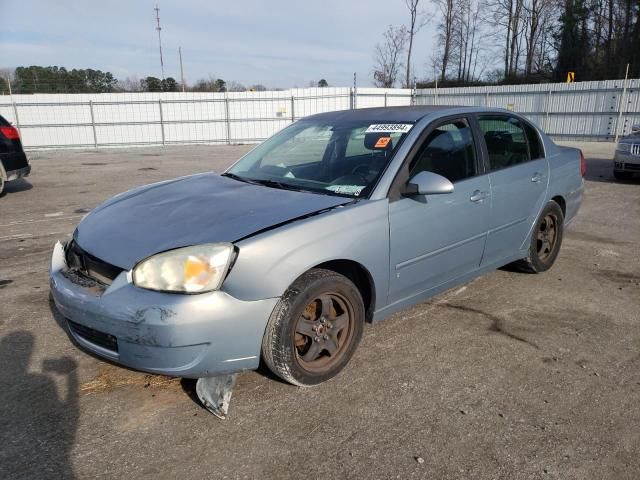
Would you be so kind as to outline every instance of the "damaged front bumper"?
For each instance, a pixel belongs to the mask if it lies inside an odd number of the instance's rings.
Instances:
[[[279,298],[271,298],[254,301],[241,301],[222,291],[196,295],[171,294],[140,289],[132,284],[130,272],[121,272],[108,287],[85,277],[79,277],[67,267],[63,245],[58,242],[54,248],[51,262],[50,279],[51,292],[57,309],[67,319],[70,333],[78,344],[98,355],[134,369],[153,373],[190,378],[210,377],[258,368],[262,338],[266,323]]]

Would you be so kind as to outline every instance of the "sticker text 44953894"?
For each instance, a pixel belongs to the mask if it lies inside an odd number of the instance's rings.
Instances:
[[[366,129],[365,133],[406,133],[412,128],[413,124],[402,124],[391,123],[387,124],[372,124]]]

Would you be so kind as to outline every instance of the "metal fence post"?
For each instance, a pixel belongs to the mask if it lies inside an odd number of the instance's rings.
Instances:
[[[384,107],[387,107],[388,106],[388,102],[387,93],[385,90],[384,97]]]
[[[295,97],[292,95],[290,100],[291,104],[291,122],[294,123],[295,121]]]
[[[159,108],[160,122],[162,145],[165,145],[165,136],[164,125],[163,116],[162,101],[160,98],[158,101]]]
[[[225,100],[224,98],[225,106],[225,113],[226,135],[226,142],[229,146],[231,143],[231,135],[230,116],[229,99],[227,95],[225,95]]]
[[[95,120],[94,113],[93,104],[92,100],[89,101],[90,115],[93,133],[94,147],[94,148],[98,148]]]
[[[17,105],[14,98],[13,99],[13,95],[11,95],[11,99],[14,112],[15,121],[16,125],[15,126],[19,133],[22,138],[22,133],[21,131],[18,113]]]
[[[489,107],[489,95],[490,93],[488,89],[487,89],[486,93],[485,106]]]
[[[545,127],[544,129],[545,133],[549,133],[549,117],[551,101],[552,92],[551,88],[548,93],[547,100],[545,108]]]

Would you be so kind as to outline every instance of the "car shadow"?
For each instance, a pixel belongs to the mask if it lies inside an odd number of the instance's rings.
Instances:
[[[640,183],[640,174],[630,179],[620,180],[614,178],[613,171],[613,160],[604,158],[586,158],[586,167],[585,180],[596,182],[613,183],[632,184],[636,184]]]
[[[7,194],[17,193],[19,192],[31,190],[34,186],[32,184],[23,178],[15,180],[13,180],[5,183],[4,190],[0,196],[3,196]]]
[[[79,392],[76,362],[71,357],[49,358],[42,360],[40,372],[31,371],[35,338],[31,332],[20,330],[5,335],[0,341],[0,403],[2,407],[0,411],[0,442],[2,446],[4,459],[0,464],[0,478],[75,479],[70,453],[74,445],[79,417]],[[59,388],[61,382],[64,386]]]

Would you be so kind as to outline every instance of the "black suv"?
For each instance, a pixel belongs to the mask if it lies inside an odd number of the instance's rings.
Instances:
[[[0,116],[0,196],[4,190],[5,182],[28,176],[31,170],[28,160],[22,146],[19,133],[10,123]]]

